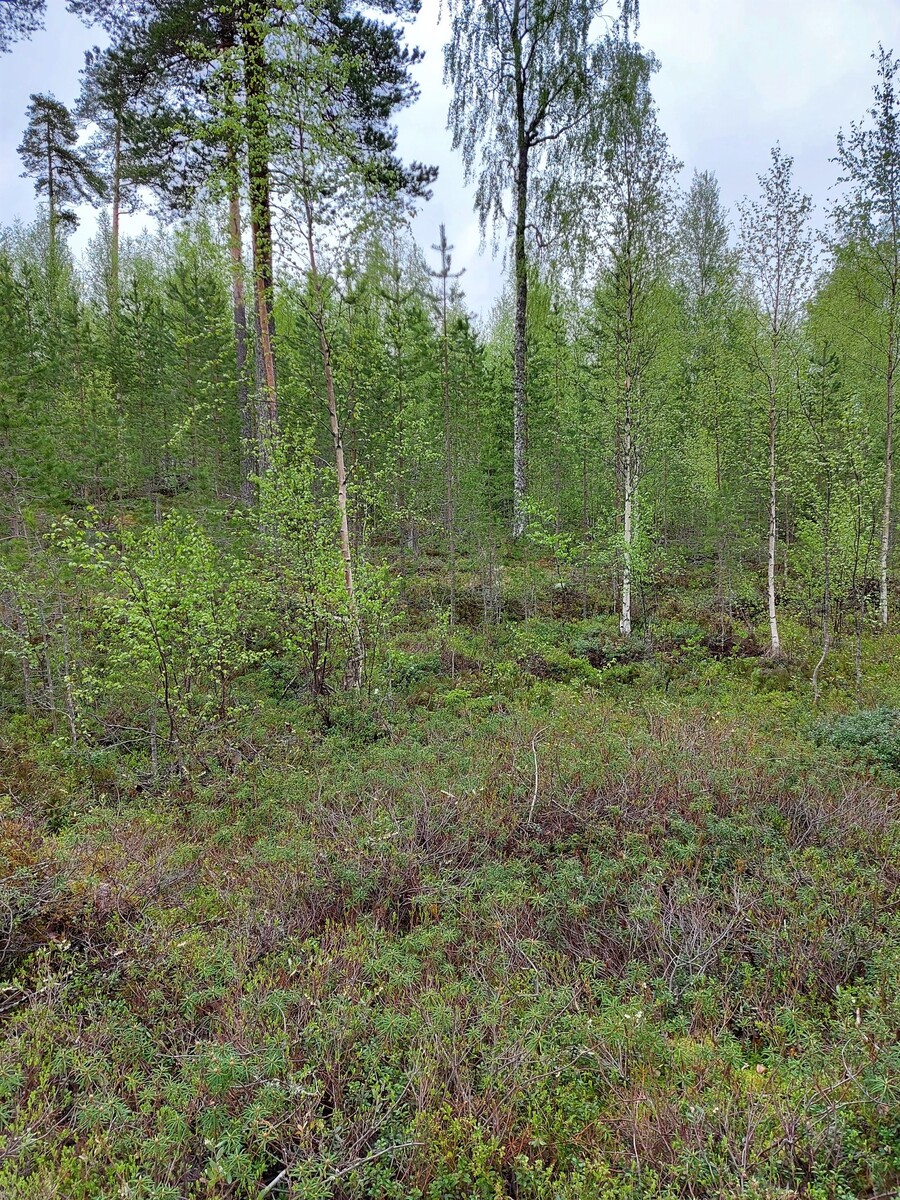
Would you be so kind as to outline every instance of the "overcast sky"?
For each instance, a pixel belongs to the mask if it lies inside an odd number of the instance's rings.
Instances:
[[[662,62],[653,87],[673,152],[685,163],[685,182],[694,168],[715,170],[728,205],[755,190],[757,173],[766,168],[769,148],[776,140],[796,161],[796,178],[822,211],[835,174],[831,158],[837,130],[862,117],[870,102],[875,67],[870,57],[879,41],[900,51],[900,3],[896,0],[641,0],[640,39]],[[414,221],[417,238],[426,247],[437,240],[438,225],[444,221],[454,249],[454,266],[467,268],[463,282],[471,308],[486,313],[500,286],[501,263],[481,248],[478,227],[458,157],[451,150],[446,124],[448,95],[442,83],[442,46],[448,24],[438,22],[439,0],[423,0],[422,11],[409,37],[427,52],[418,74],[422,93],[417,105],[399,116],[402,155],[440,166],[433,199]],[[34,213],[32,182],[20,178],[21,165],[16,154],[30,92],[49,91],[70,104],[77,95],[84,50],[100,39],[99,31],[88,29],[65,11],[64,0],[49,0],[47,29],[0,58],[0,224]],[[75,239],[82,245],[93,224],[88,213]],[[140,229],[144,219],[135,218],[130,227]]]

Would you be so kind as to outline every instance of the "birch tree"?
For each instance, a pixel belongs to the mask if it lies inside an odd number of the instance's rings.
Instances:
[[[601,172],[595,186],[605,257],[598,294],[601,334],[608,342],[619,425],[619,456],[621,484],[623,549],[620,600],[620,631],[624,637],[632,632],[632,600],[637,530],[637,502],[646,398],[646,376],[659,348],[660,332],[653,305],[664,273],[675,175],[680,165],[669,152],[667,140],[657,121],[657,109],[650,90],[650,79],[658,63],[627,38],[617,46],[604,129],[604,147]]]
[[[696,516],[711,533],[716,555],[719,604],[724,621],[730,564],[739,533],[734,482],[735,436],[745,399],[741,393],[742,374],[736,351],[740,342],[738,257],[729,244],[729,223],[715,176],[708,172],[695,172],[680,213],[677,241],[676,279],[681,291],[688,348],[682,364],[694,463],[698,470],[697,487],[703,498],[703,511]]]
[[[484,233],[488,225],[506,227],[511,233],[515,301],[513,348],[513,536],[523,536],[527,519],[527,368],[528,234],[539,210],[555,209],[554,201],[564,190],[571,165],[593,141],[609,59],[610,37],[594,37],[595,22],[604,8],[601,0],[450,0],[451,36],[445,50],[445,81],[455,89],[449,115],[454,148],[462,151],[467,181],[477,180],[475,204]],[[622,17],[628,21],[637,5],[625,0]],[[544,227],[540,236],[547,238],[551,231]]]
[[[880,620],[883,627],[889,623],[889,560],[891,544],[893,493],[895,417],[895,377],[900,356],[900,160],[900,106],[897,95],[897,77],[900,64],[891,52],[880,46],[875,57],[878,69],[873,102],[866,124],[852,124],[848,133],[839,133],[836,160],[842,172],[840,182],[849,185],[849,196],[834,208],[837,255],[865,278],[857,293],[863,305],[873,311],[879,326],[881,370],[885,401],[882,516],[879,560]]]
[[[776,146],[772,149],[770,170],[758,176],[760,195],[756,200],[746,200],[739,206],[742,254],[757,306],[759,339],[754,347],[753,369],[763,385],[767,417],[767,506],[768,518],[767,559],[767,600],[771,656],[776,659],[781,653],[776,604],[776,558],[778,542],[778,511],[779,489],[778,436],[786,393],[792,386],[791,370],[793,353],[792,337],[796,334],[811,283],[814,260],[814,243],[810,225],[812,198],[793,187],[793,159]]]

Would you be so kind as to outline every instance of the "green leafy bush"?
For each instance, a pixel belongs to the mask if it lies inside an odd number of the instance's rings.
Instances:
[[[70,525],[58,539],[72,569],[87,576],[93,585],[93,602],[83,621],[85,652],[93,651],[91,663],[82,668],[74,695],[79,719],[87,730],[99,721],[107,738],[127,725],[126,738],[146,742],[155,761],[164,752],[183,769],[211,733],[233,718],[237,705],[233,685],[259,658],[250,641],[251,584],[246,564],[224,550],[188,515],[176,514],[140,533],[124,532],[115,537],[88,525]]]
[[[894,770],[900,770],[900,710],[888,707],[881,707],[846,715],[826,723],[820,723],[816,729],[816,740],[821,744],[825,744],[847,752],[864,761]]]
[[[370,685],[395,616],[396,588],[387,571],[361,557],[354,563],[355,595],[349,596],[339,547],[337,505],[327,503],[315,488],[312,456],[309,448],[285,436],[271,446],[271,466],[259,483],[259,502],[256,514],[259,554],[254,564],[259,619],[264,628],[269,652],[296,664],[296,679],[316,695],[331,691],[340,683],[352,658],[362,657],[363,681]]]

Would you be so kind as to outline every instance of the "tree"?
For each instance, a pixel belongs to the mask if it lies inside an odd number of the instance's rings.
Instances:
[[[445,79],[455,89],[449,115],[454,148],[462,150],[467,180],[477,177],[476,205],[483,232],[489,223],[512,226],[515,300],[513,362],[513,536],[521,538],[526,528],[527,460],[527,371],[528,229],[538,209],[557,213],[569,166],[590,142],[600,108],[599,95],[607,67],[609,38],[593,38],[593,25],[603,9],[601,0],[450,0],[451,36],[445,50]],[[626,21],[636,7],[626,0],[622,7]]]
[[[129,131],[136,153],[131,157],[165,210],[183,216],[205,190],[224,190],[228,201],[235,372],[242,449],[241,496],[248,504],[253,498],[253,478],[258,467],[251,448],[256,420],[250,396],[248,361],[251,345],[245,290],[241,201],[241,162],[247,143],[244,94],[244,55],[241,43],[241,7],[235,3],[221,5],[210,0],[192,0],[189,4],[158,0],[142,3],[130,0],[71,0],[70,8],[89,21],[101,23],[115,39],[103,62],[107,113],[121,96],[126,97]],[[274,321],[271,292],[264,289],[266,338],[255,337],[259,415],[265,425],[274,405],[274,357]],[[114,143],[116,122],[104,140]],[[251,288],[254,314],[259,289]]]
[[[716,553],[720,610],[724,617],[731,550],[739,544],[740,530],[736,508],[742,474],[733,468],[742,459],[734,440],[744,399],[742,389],[744,375],[737,350],[742,335],[737,256],[729,245],[729,225],[715,176],[708,172],[695,172],[680,213],[676,250],[675,277],[681,293],[686,342],[682,373],[695,486],[705,510],[696,513],[695,520],[712,535]]]
[[[680,215],[678,241],[677,268],[679,277],[693,305],[698,309],[706,307],[714,294],[734,272],[734,256],[728,245],[729,230],[727,214],[722,205],[718,181],[713,173],[695,171]]]
[[[405,524],[403,543],[408,551],[415,555],[420,528],[431,512],[432,493],[430,467],[440,435],[433,420],[437,359],[431,290],[423,255],[408,236],[401,237],[397,221],[392,221],[388,240],[376,242],[368,266],[378,298],[377,326],[370,333],[385,350],[385,385],[382,390],[383,413],[373,413],[376,424],[381,417],[382,444],[390,457],[375,463],[371,446],[367,451],[370,475],[377,469],[385,482],[392,480],[392,509],[396,520]],[[379,438],[376,429],[371,430],[372,441]]]
[[[353,626],[353,652],[348,660],[346,682],[353,689],[358,688],[362,678],[365,650],[356,596],[349,519],[348,467],[346,461],[342,420],[335,383],[334,357],[327,322],[327,282],[320,271],[317,248],[318,227],[317,223],[322,197],[322,182],[317,169],[314,150],[309,147],[307,133],[302,123],[298,128],[298,191],[301,202],[309,266],[310,301],[309,310],[318,334],[325,388],[325,400],[333,446],[339,519],[339,539],[350,618]]]
[[[57,229],[60,223],[73,228],[77,223],[77,218],[70,205],[93,200],[105,192],[104,184],[96,165],[86,152],[77,148],[78,135],[74,119],[66,106],[49,94],[32,94],[27,111],[27,125],[18,151],[26,168],[22,176],[34,178],[36,194],[46,196],[49,208],[51,243],[55,245]]]
[[[278,200],[280,159],[291,133],[283,127],[283,93],[290,90],[295,72],[316,71],[318,60],[344,64],[342,72],[332,72],[325,110],[331,127],[353,132],[357,159],[417,186],[423,195],[435,171],[412,164],[406,172],[392,153],[396,139],[390,116],[417,94],[409,69],[419,58],[403,44],[403,29],[369,15],[356,0],[337,0],[324,6],[297,0],[189,0],[71,0],[71,9],[115,31],[127,15],[126,38],[136,59],[152,64],[167,81],[165,91],[171,117],[157,124],[159,143],[155,159],[176,159],[167,183],[170,194],[191,196],[199,184],[218,174],[224,179],[229,199],[232,258],[232,286],[239,380],[243,380],[248,335],[240,256],[240,168],[246,176],[252,265],[251,276],[257,369],[256,431],[263,470],[266,441],[277,429],[278,417],[274,303],[275,261],[273,206]],[[385,13],[404,18],[417,12],[419,0],[386,0],[377,6]]]
[[[15,41],[29,39],[34,33],[43,28],[45,8],[45,0],[0,0],[0,53],[8,52]]]
[[[675,175],[680,165],[669,152],[667,140],[658,124],[656,106],[650,90],[650,79],[658,64],[655,59],[626,37],[618,46],[606,114],[601,172],[595,189],[606,256],[597,297],[602,335],[606,340],[620,423],[620,450],[623,538],[620,632],[626,636],[631,634],[635,547],[638,531],[636,506],[641,467],[648,371],[659,352],[660,328],[657,313],[660,286],[663,281]]]
[[[834,208],[835,253],[869,281],[858,290],[864,305],[875,308],[879,320],[885,409],[882,521],[879,564],[881,625],[886,626],[889,618],[888,569],[891,542],[895,408],[895,375],[900,354],[900,168],[900,114],[896,86],[899,64],[892,53],[879,45],[874,100],[867,125],[853,123],[848,134],[839,133],[836,161],[842,170],[840,182],[849,185],[849,196]]]
[[[76,108],[76,117],[94,127],[84,151],[104,181],[103,198],[109,198],[111,205],[111,230],[108,298],[111,324],[114,328],[118,306],[119,271],[120,213],[135,211],[141,204],[140,186],[153,186],[159,179],[146,153],[146,137],[141,128],[141,102],[149,84],[147,72],[135,72],[130,60],[120,52],[95,48],[85,53],[85,66],[82,72],[82,88]]]
[[[767,409],[768,441],[768,526],[767,595],[771,657],[779,658],[781,650],[776,607],[776,557],[778,538],[778,433],[786,392],[792,387],[791,362],[794,346],[790,343],[800,321],[813,270],[813,238],[810,228],[811,198],[792,186],[793,159],[776,146],[771,150],[771,166],[767,172],[758,176],[761,192],[759,200],[745,200],[740,206],[742,252],[758,308],[759,339],[754,348],[754,369],[763,382]]]
[[[444,503],[444,525],[447,533],[450,562],[450,626],[454,629],[456,616],[456,547],[455,536],[453,438],[451,402],[450,357],[448,330],[448,284],[459,279],[464,272],[464,268],[456,273],[451,271],[453,246],[447,242],[445,224],[440,224],[439,244],[431,247],[440,254],[441,269],[429,271],[431,275],[440,281],[441,383],[443,419],[444,475],[445,492]]]
[[[422,196],[437,172],[413,163],[407,171],[393,153],[397,137],[389,123],[393,112],[411,102],[417,92],[409,71],[420,55],[403,46],[402,30],[368,15],[352,0],[321,7],[299,3],[288,9],[288,21],[281,5],[248,0],[237,7],[242,58],[244,103],[242,119],[246,147],[257,337],[262,353],[264,404],[261,411],[261,427],[275,429],[277,418],[273,301],[274,276],[272,230],[273,156],[283,137],[292,138],[294,112],[289,112],[287,129],[279,129],[277,115],[284,93],[289,96],[317,73],[324,90],[315,120],[350,147],[349,160],[372,180]],[[415,14],[419,0],[385,0],[379,7],[385,12],[400,16]]]
[[[405,66],[409,58],[400,51],[397,32],[357,14],[335,31],[335,44],[317,43],[309,54],[309,32],[297,23],[284,31],[281,50],[295,68],[278,93],[281,110],[281,129],[291,142],[282,162],[281,186],[290,198],[287,213],[301,239],[306,261],[308,288],[307,310],[317,333],[336,476],[339,536],[349,610],[354,626],[354,652],[347,663],[346,684],[358,689],[363,676],[366,650],[355,586],[349,515],[349,470],[345,454],[344,423],[338,388],[332,330],[329,326],[329,293],[334,282],[320,266],[322,226],[328,223],[332,234],[341,223],[349,232],[359,228],[368,209],[383,204],[389,208],[422,193],[435,172],[414,164],[407,170],[394,155],[395,135],[385,122],[395,106],[408,97],[412,86]],[[347,52],[351,45],[372,50],[371,63],[394,64],[375,94],[371,78]]]
[[[821,445],[832,448],[835,456],[830,468],[833,478],[829,544],[831,593],[835,631],[839,632],[845,616],[851,615],[855,629],[857,685],[862,677],[862,637],[871,580],[877,577],[883,521],[883,314],[869,292],[877,286],[869,273],[861,271],[853,258],[838,254],[820,279],[809,307],[806,335],[815,355],[805,374],[801,398],[808,412],[813,402],[830,399],[817,423],[827,431],[803,450],[803,465],[808,479],[814,465],[823,483]],[[819,487],[819,501],[824,535],[824,487]],[[824,567],[824,543],[819,558]],[[828,426],[838,426],[829,436]]]

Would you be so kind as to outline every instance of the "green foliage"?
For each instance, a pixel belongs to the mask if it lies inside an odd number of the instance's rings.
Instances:
[[[138,534],[126,532],[113,539],[88,526],[65,528],[55,536],[71,567],[89,577],[93,585],[93,608],[96,664],[82,674],[74,701],[86,715],[116,709],[137,719],[139,728],[145,728],[153,753],[157,754],[157,739],[164,743],[182,769],[218,724],[228,722],[234,712],[233,684],[258,658],[249,643],[247,621],[249,582],[244,565],[220,550],[192,518],[173,514],[157,526]]]
[[[819,742],[846,751],[865,762],[900,771],[900,711],[886,706],[875,709],[850,714],[819,724],[816,728],[816,737]]]
[[[0,1187],[13,1198],[50,1186],[85,1198],[115,1186],[150,1195],[256,1196],[283,1170],[286,1194],[331,1195],[338,1179],[351,1195],[492,1197],[513,1186],[535,1200],[629,1197],[672,1200],[690,1190],[723,1196],[830,1198],[891,1187],[896,1169],[896,931],[890,916],[897,851],[895,790],[849,770],[837,779],[832,761],[795,732],[795,712],[773,720],[736,678],[721,678],[713,703],[631,690],[629,705],[547,678],[496,706],[406,707],[396,723],[349,698],[322,739],[304,740],[301,758],[268,732],[263,767],[198,792],[192,806],[131,804],[85,812],[61,834],[25,829],[17,801],[3,811],[0,836],[23,849],[2,894],[16,915],[5,1040],[0,1047]],[[521,648],[586,634],[547,622],[520,631]],[[439,663],[422,652],[422,667],[439,675]]]
[[[366,648],[365,683],[372,686],[394,617],[395,590],[388,572],[363,560],[356,566],[354,598],[348,596],[337,534],[338,506],[325,504],[317,491],[312,456],[308,447],[295,445],[285,437],[270,448],[271,467],[259,481],[259,501],[255,516],[258,528],[260,556],[257,562],[259,592],[257,598],[270,645],[277,645],[279,657],[295,663],[294,683],[308,687],[316,695],[335,688],[356,649],[357,629],[361,630]]]
[[[32,93],[26,115],[28,122],[18,151],[25,167],[25,174],[34,178],[36,192],[48,199],[51,239],[55,243],[55,230],[58,223],[73,227],[78,223],[71,206],[104,195],[105,187],[102,179],[86,152],[77,147],[78,134],[73,117],[64,104],[51,95]]]

